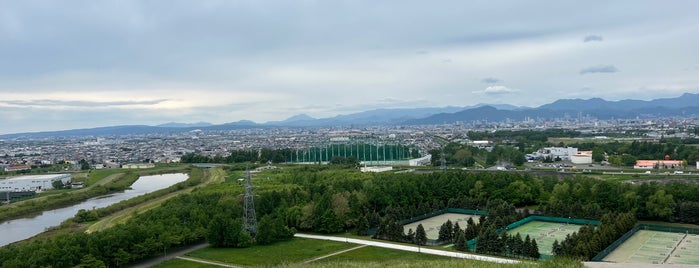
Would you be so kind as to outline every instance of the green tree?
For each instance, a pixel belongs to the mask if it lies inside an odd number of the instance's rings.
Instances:
[[[91,254],[86,254],[81,260],[80,264],[74,267],[79,268],[106,268],[106,267],[105,263],[101,260],[97,259],[96,257]]]
[[[592,157],[593,161],[598,162],[604,161],[605,159],[604,152],[605,154],[604,149],[598,146],[598,147],[593,148],[592,153]]]
[[[650,197],[646,203],[646,208],[648,212],[650,217],[652,217],[665,220],[669,220],[673,213],[673,208],[675,207],[675,203],[671,194],[666,194],[665,190],[659,189]]]
[[[421,245],[425,245],[427,241],[426,232],[422,224],[419,224],[416,229],[415,238],[415,244]]]

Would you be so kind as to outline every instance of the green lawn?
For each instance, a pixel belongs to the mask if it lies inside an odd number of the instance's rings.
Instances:
[[[218,266],[206,264],[179,259],[172,259],[167,261],[166,261],[156,265],[152,266],[154,268],[166,268],[164,267],[171,268],[200,268],[217,267],[221,267],[219,266]]]
[[[186,254],[186,256],[203,259],[244,266],[273,266],[285,264],[298,263],[346,249],[356,247],[356,244],[329,241],[294,238],[293,240],[280,242],[270,245],[238,249],[220,248],[213,248],[209,247]]]
[[[355,262],[377,262],[377,261],[388,264],[398,261],[412,261],[451,260],[451,257],[440,256],[427,254],[421,254],[411,253],[404,251],[392,249],[368,246],[323,259],[316,261],[320,263],[337,262],[346,262],[350,261]]]

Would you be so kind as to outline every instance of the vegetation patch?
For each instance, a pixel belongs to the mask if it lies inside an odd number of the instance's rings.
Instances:
[[[186,254],[187,256],[237,265],[248,266],[275,266],[283,264],[297,263],[333,253],[339,251],[357,246],[356,244],[319,240],[296,238],[291,240],[278,242],[270,245],[257,246],[246,248],[215,248],[211,247],[202,249]]]

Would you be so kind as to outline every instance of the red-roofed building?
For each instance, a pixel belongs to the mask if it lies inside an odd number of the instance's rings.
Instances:
[[[31,169],[31,166],[27,165],[22,165],[18,166],[9,166],[5,167],[5,171],[8,172],[14,171],[27,170]]]
[[[637,160],[635,166],[634,164],[634,169],[653,169],[655,168],[660,169],[681,168],[683,164],[683,162],[679,160]]]

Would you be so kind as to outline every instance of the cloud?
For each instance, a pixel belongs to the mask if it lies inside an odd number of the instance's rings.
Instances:
[[[594,66],[582,69],[580,72],[581,75],[587,74],[598,73],[614,73],[619,72],[619,69],[612,65],[597,65],[599,66]]]
[[[501,80],[497,78],[493,77],[486,77],[488,78],[484,78],[480,81],[483,83],[490,84],[492,84],[496,83],[501,82]]]
[[[497,85],[492,85],[494,86],[489,86],[484,89],[485,90],[479,91],[473,91],[473,93],[485,94],[489,95],[493,95],[508,94],[517,92],[520,90],[511,88],[505,86]]]
[[[599,35],[589,35],[584,38],[583,42],[588,42],[599,41],[599,42],[603,41],[603,37]]]
[[[75,101],[53,100],[43,99],[45,100],[4,100],[0,101],[0,104],[4,104],[9,106],[22,107],[43,107],[47,108],[60,106],[61,107],[83,108],[100,107],[116,107],[140,105],[156,105],[170,100],[164,99],[141,101],[110,101],[106,102],[84,101]]]

